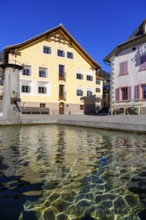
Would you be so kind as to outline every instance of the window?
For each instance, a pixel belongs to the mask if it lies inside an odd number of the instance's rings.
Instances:
[[[44,103],[40,103],[40,107],[43,108],[47,107],[46,106],[46,104]]]
[[[27,85],[22,85],[21,90],[22,93],[30,93],[31,91],[31,87]]]
[[[46,75],[46,72],[42,70],[40,70],[39,73],[39,77],[44,77],[45,79]]]
[[[140,94],[140,85],[135,85],[134,88],[134,99],[139,99],[140,97],[139,98]]]
[[[83,96],[83,91],[81,89],[77,89],[76,91],[76,95],[79,96]]]
[[[100,93],[100,88],[96,88],[96,92],[99,93]]]
[[[92,91],[87,91],[87,96],[92,96]]]
[[[47,88],[42,86],[39,86],[38,89],[38,93],[41,93],[46,94],[47,92]]]
[[[77,73],[76,76],[77,79],[83,79],[83,74],[79,73]]]
[[[124,100],[128,100],[128,88],[126,86],[125,88],[121,88],[121,99]]]
[[[44,46],[43,49],[43,53],[47,54],[51,54],[51,48],[46,46]]]
[[[89,81],[93,81],[93,76],[89,75],[87,75],[87,80]]]
[[[22,72],[22,75],[29,76],[31,75],[31,66],[24,66],[24,68]]]
[[[66,79],[65,74],[65,66],[63,65],[59,65],[59,80],[65,80]]]
[[[43,96],[42,95],[46,96],[50,96],[51,95],[50,91],[51,92],[50,82],[44,81],[37,81],[37,95]]]
[[[73,53],[71,52],[67,52],[67,58],[72,59],[73,59]]]
[[[65,66],[63,65],[59,65],[59,75],[63,74],[64,72]]]
[[[65,100],[66,98],[65,85],[63,85],[59,84],[59,99]]]
[[[131,87],[124,87],[120,88],[117,88],[115,91],[115,100],[118,101],[126,101],[131,100]]]
[[[146,99],[146,85],[142,85],[142,99]]]
[[[96,84],[100,85],[98,84],[100,84],[100,80],[96,79]]]
[[[145,70],[146,68],[146,55],[142,56],[140,58],[140,70]]]
[[[119,69],[120,67],[119,75],[123,75],[128,74],[128,61],[124,61],[126,62],[121,62],[120,65]]]
[[[65,52],[61,50],[57,50],[57,55],[61,57],[65,57]]]
[[[40,66],[39,71],[39,77],[42,77],[46,78],[47,76],[47,69],[45,68],[41,68]]]
[[[80,110],[84,110],[84,105],[80,105]]]

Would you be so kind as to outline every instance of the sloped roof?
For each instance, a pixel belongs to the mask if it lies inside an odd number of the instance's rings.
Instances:
[[[144,27],[144,26],[146,23],[146,18],[136,29],[130,36],[129,39],[132,39],[145,34]]]
[[[130,36],[127,41],[126,41],[119,45],[108,54],[103,60],[105,62],[106,62],[110,63],[110,59],[114,54],[116,55],[124,49],[128,48],[135,45],[135,46],[140,43],[146,42],[146,34],[144,29],[144,25],[146,25],[146,20],[144,20],[136,29]]]
[[[96,78],[101,77],[103,81],[104,80],[109,80],[110,78],[110,73],[102,69],[98,70],[97,73]]]
[[[34,44],[34,43],[42,40],[46,38],[44,37],[48,37],[50,36],[54,33],[58,31],[60,31],[63,36],[68,40],[71,42],[72,46],[76,48],[81,55],[91,64],[93,68],[98,69],[102,68],[101,67],[97,62],[92,59],[92,58],[79,44],[70,34],[63,26],[62,24],[61,24],[57,26],[32,38],[21,43],[5,47],[4,50],[4,59],[7,64],[8,60],[8,54],[9,54],[11,50],[17,49],[18,50],[22,48],[23,47],[25,47],[30,44]]]
[[[104,78],[102,76],[96,75],[96,79],[100,80],[104,80]]]

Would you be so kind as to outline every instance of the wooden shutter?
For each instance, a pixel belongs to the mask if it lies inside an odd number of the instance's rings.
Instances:
[[[128,100],[131,100],[131,87],[128,87]]]
[[[140,58],[140,70],[145,70],[146,68],[146,55],[142,56]]]
[[[122,75],[124,70],[123,65],[123,63],[120,63],[120,75]]]
[[[118,101],[119,101],[120,95],[120,88],[116,88],[115,91],[115,100]]]
[[[128,72],[128,62],[126,62],[128,61],[124,62],[124,74],[127,74]]]
[[[30,94],[31,90],[31,86],[28,86],[28,91]]]
[[[44,92],[46,95],[47,91],[47,88],[45,86],[44,88]]]
[[[120,71],[119,75],[123,75],[128,73],[128,62],[126,61],[121,63],[120,64]]]
[[[140,97],[140,85],[135,85],[134,90],[134,99],[139,99]]]

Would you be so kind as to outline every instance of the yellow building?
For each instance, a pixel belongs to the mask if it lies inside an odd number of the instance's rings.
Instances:
[[[21,107],[46,107],[50,109],[50,114],[83,114],[84,110],[83,102],[79,99],[83,96],[100,95],[98,89],[98,84],[96,84],[96,71],[101,68],[99,64],[94,61],[87,53],[68,32],[62,25],[56,27],[22,43],[6,47],[4,50],[4,63],[15,63],[19,65],[24,65],[24,69],[21,71],[20,78],[20,83]]]

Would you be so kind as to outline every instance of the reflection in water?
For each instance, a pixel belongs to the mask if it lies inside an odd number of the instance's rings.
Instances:
[[[62,220],[102,219],[110,219],[127,220],[140,219],[139,214],[145,210],[145,203],[146,199],[141,200],[139,196],[130,191],[127,186],[133,176],[140,173],[146,169],[146,143],[144,135],[122,133],[120,132],[100,131],[96,129],[82,128],[52,125],[50,126],[26,126],[6,127],[0,128],[0,211],[2,219],[9,220],[25,220],[29,219],[50,220]]]

